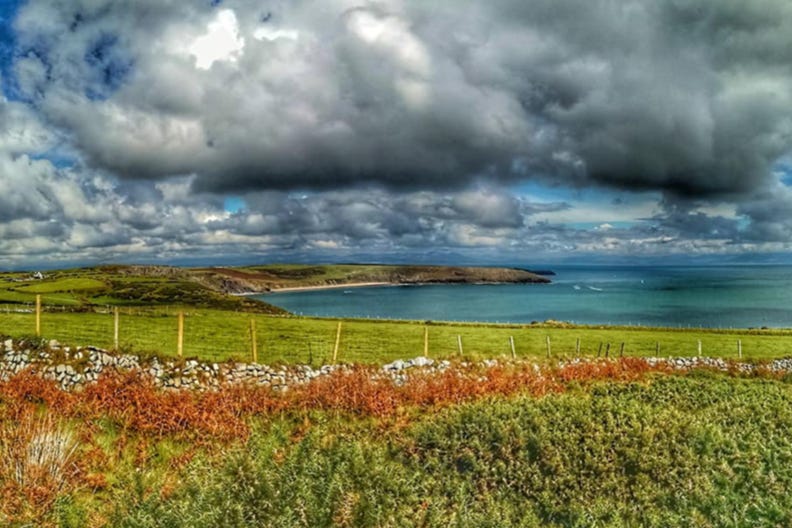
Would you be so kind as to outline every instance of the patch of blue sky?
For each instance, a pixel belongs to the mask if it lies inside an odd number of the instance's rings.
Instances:
[[[529,181],[514,186],[509,189],[518,196],[523,196],[528,202],[547,204],[567,204],[565,208],[536,213],[534,217],[537,221],[563,225],[568,228],[581,230],[604,229],[626,229],[643,223],[654,215],[662,198],[661,193],[656,191],[635,192],[626,190],[599,188],[580,189],[561,185],[551,185],[535,181]]]
[[[243,198],[236,196],[230,196],[225,198],[224,203],[224,210],[229,213],[234,214],[246,209],[247,205]]]
[[[48,160],[52,165],[58,169],[67,169],[72,168],[77,164],[78,160],[72,153],[57,147],[43,152],[33,153],[29,155],[30,159],[37,160]]]
[[[549,186],[533,180],[531,181],[522,182],[511,187],[511,190],[518,195],[527,197],[534,201],[549,202],[569,201],[575,199],[579,192],[567,187],[557,186]]]
[[[780,175],[780,180],[783,184],[788,186],[792,186],[792,156],[788,156],[783,158],[776,163],[773,168],[773,172]]]
[[[745,215],[737,217],[737,226],[740,231],[745,231],[749,227],[751,223],[751,219]]]
[[[13,66],[17,40],[13,25],[15,19],[23,0],[0,0],[0,87],[5,97],[11,100],[19,100],[19,90],[13,70]]]
[[[640,192],[624,191],[599,187],[578,188],[560,185],[548,185],[536,180],[531,180],[512,186],[511,189],[515,194],[523,196],[533,201],[546,202],[566,202],[572,204],[584,203],[593,205],[616,206],[628,203],[658,201],[661,195],[657,192]]]

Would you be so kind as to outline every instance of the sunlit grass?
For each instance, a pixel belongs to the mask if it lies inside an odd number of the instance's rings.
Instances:
[[[83,278],[66,278],[62,279],[35,281],[15,287],[16,291],[24,293],[42,294],[64,292],[93,291],[107,289],[107,283],[94,279],[81,277]]]
[[[339,321],[342,326],[337,359],[342,362],[377,363],[423,355],[425,334],[428,330],[428,356],[435,358],[460,357],[459,343],[461,339],[463,357],[473,359],[512,356],[510,337],[514,339],[516,357],[543,359],[548,356],[548,337],[551,357],[595,356],[696,356],[701,342],[701,354],[713,357],[737,358],[739,341],[744,359],[770,359],[792,355],[792,331],[771,330],[660,329],[636,327],[568,327],[419,322],[279,317],[230,311],[184,308],[185,318],[184,355],[208,360],[249,359],[251,355],[251,320],[255,321],[259,362],[307,363],[318,364],[332,362]],[[135,308],[120,308],[120,344],[123,349],[175,356],[177,345],[177,315],[179,308],[170,307],[151,310]],[[45,312],[42,316],[42,336],[69,344],[113,347],[113,310],[103,313]],[[35,330],[35,317],[30,313],[5,313],[0,308],[0,334],[15,336],[32,335]]]

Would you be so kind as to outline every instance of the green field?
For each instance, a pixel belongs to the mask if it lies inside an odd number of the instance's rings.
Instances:
[[[24,284],[15,288],[18,293],[29,294],[75,293],[92,292],[106,290],[108,285],[104,282],[96,279],[86,278],[78,278],[68,278],[38,281]]]
[[[242,267],[238,269],[250,272],[263,272],[270,273],[286,281],[294,281],[296,286],[303,285],[307,281],[314,283],[320,283],[328,281],[359,277],[366,277],[380,273],[396,270],[400,266],[366,265],[355,264],[319,265],[293,264],[272,264],[268,265]]]
[[[251,348],[250,321],[255,321],[259,362],[325,364],[331,361],[339,322],[343,324],[337,357],[340,362],[378,363],[424,355],[424,334],[428,331],[428,356],[436,358],[451,358],[459,356],[459,337],[462,342],[462,356],[473,359],[511,356],[510,337],[514,338],[517,357],[546,358],[548,337],[552,357],[573,357],[580,339],[580,355],[590,357],[599,355],[619,356],[622,352],[627,356],[666,356],[696,356],[700,340],[702,355],[737,359],[739,340],[744,359],[770,359],[792,355],[792,330],[733,330],[654,329],[635,327],[583,327],[516,325],[495,325],[402,321],[348,320],[272,316],[235,311],[169,307],[154,308],[121,308],[119,319],[120,349],[175,356],[177,339],[177,312],[185,312],[184,355],[207,360],[249,360]],[[102,313],[46,312],[42,314],[42,337],[76,345],[90,345],[112,348],[114,323],[112,310]],[[0,334],[18,337],[32,335],[35,331],[35,315],[30,312],[17,313],[0,308]]]
[[[0,304],[34,305],[38,295],[44,305],[84,310],[114,306],[157,306],[178,304],[196,307],[251,311],[277,314],[285,311],[264,303],[224,294],[201,282],[200,277],[188,268],[155,267],[104,266],[103,267],[52,271],[47,273],[43,279],[36,279],[29,273],[0,273]]]

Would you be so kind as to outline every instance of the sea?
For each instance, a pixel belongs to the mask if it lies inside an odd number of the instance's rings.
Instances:
[[[386,286],[273,293],[256,297],[300,315],[331,317],[518,323],[552,320],[581,324],[727,328],[792,328],[792,266],[665,266],[659,267],[597,266],[559,266],[550,268],[556,273],[549,284],[442,285]]]

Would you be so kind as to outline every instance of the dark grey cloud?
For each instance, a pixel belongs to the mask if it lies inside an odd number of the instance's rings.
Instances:
[[[170,0],[125,2],[32,0],[25,5],[16,23],[19,45],[16,69],[21,89],[49,122],[66,132],[90,165],[128,179],[165,180],[171,176],[195,174],[195,190],[214,192],[307,188],[317,189],[375,183],[398,189],[457,189],[482,178],[502,182],[538,176],[573,185],[603,184],[632,189],[658,189],[681,195],[702,196],[749,192],[767,185],[772,164],[792,146],[792,5],[786,0],[750,2],[695,0],[575,0],[567,2],[528,0],[458,4],[416,1],[354,2],[348,0],[275,2],[265,7],[251,0],[227,0],[219,6]],[[199,40],[223,23],[235,30],[226,38],[227,60],[210,61]],[[491,226],[503,224],[503,218],[491,218]]]
[[[0,114],[16,116],[0,128],[0,255],[2,264],[56,262],[174,261],[189,256],[194,261],[241,260],[298,258],[352,259],[356,255],[381,255],[388,260],[442,259],[476,250],[482,260],[518,262],[525,257],[551,259],[569,255],[655,256],[674,254],[716,254],[730,252],[791,250],[792,230],[788,213],[792,204],[792,191],[782,184],[747,195],[738,205],[717,213],[722,204],[711,200],[667,197],[657,205],[658,213],[615,227],[607,223],[610,208],[652,208],[646,197],[623,192],[617,205],[605,200],[598,207],[577,203],[537,201],[503,187],[482,183],[452,191],[399,191],[374,187],[329,191],[256,191],[244,195],[245,206],[237,212],[226,212],[222,196],[194,191],[195,176],[172,178],[157,182],[123,180],[79,164],[59,168],[46,158],[36,159],[27,153],[47,151],[56,143],[24,105],[0,100]],[[594,223],[603,218],[601,226],[582,228],[577,223]]]
[[[790,225],[783,215],[792,201],[789,193],[759,194],[743,205],[736,218],[706,211],[706,202],[664,202],[659,214],[618,227],[607,224],[585,228],[544,219],[547,215],[575,213],[575,204],[534,202],[497,187],[476,187],[456,192],[398,192],[374,188],[326,192],[259,192],[247,194],[243,210],[228,212],[214,195],[192,192],[191,177],[157,183],[125,183],[88,170],[58,169],[46,160],[31,161],[23,155],[15,159],[0,154],[0,182],[17,193],[18,199],[0,200],[0,210],[10,210],[14,214],[0,215],[0,253],[4,266],[28,262],[108,262],[173,261],[188,257],[196,261],[219,263],[231,260],[336,259],[358,255],[379,255],[385,259],[416,260],[441,259],[475,249],[480,257],[492,261],[550,260],[571,255],[658,256],[790,249]],[[33,196],[42,197],[39,210],[28,205]],[[607,218],[607,203],[596,214]]]
[[[741,241],[744,237],[740,224],[740,217],[728,217],[702,211],[701,207],[706,205],[700,202],[683,200],[667,199],[661,202],[662,211],[650,219],[657,228],[667,235],[679,239],[720,240],[729,245]]]
[[[747,240],[755,242],[779,242],[784,243],[792,240],[792,191],[787,187],[779,184],[774,188],[762,191],[753,196],[751,200],[742,203],[738,209],[738,213],[747,219],[748,223],[742,235]]]
[[[399,245],[426,245],[440,241],[454,246],[455,230],[462,226],[472,231],[496,231],[513,232],[524,226],[527,218],[545,208],[514,196],[506,191],[489,188],[476,188],[448,194],[425,191],[408,193],[394,193],[380,189],[357,190],[353,192],[292,193],[274,192],[256,193],[247,197],[247,210],[213,222],[212,229],[222,229],[249,236],[280,236],[290,233],[300,237],[300,243],[310,244],[312,239],[321,240],[335,239],[345,244],[358,245],[375,241],[395,247]]]

